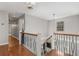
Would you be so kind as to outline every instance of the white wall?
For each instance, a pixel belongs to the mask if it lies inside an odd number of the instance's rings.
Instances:
[[[8,13],[4,12],[0,12],[0,45],[5,44],[9,43],[8,42]]]
[[[24,18],[20,18],[19,21],[19,32],[22,32],[22,28],[24,28]]]
[[[20,17],[22,18],[19,18],[19,44],[21,44],[21,34],[22,30],[24,27],[24,17]]]
[[[48,32],[48,21],[46,20],[41,19],[33,16],[27,15],[25,15],[25,32],[37,33],[41,33],[43,37],[44,36],[47,36]]]
[[[55,21],[54,20],[50,20],[48,23],[48,33],[49,35],[53,35],[53,34],[55,31]]]
[[[49,33],[50,35],[52,31],[52,33],[56,32],[56,28],[57,24],[55,24],[59,21],[64,21],[64,32],[71,32],[69,33],[74,32],[72,33],[77,32],[79,32],[79,15],[73,15],[75,16],[71,16],[59,19],[56,19],[52,21],[49,21]]]

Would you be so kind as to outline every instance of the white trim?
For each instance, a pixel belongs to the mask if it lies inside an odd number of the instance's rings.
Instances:
[[[16,37],[15,36],[11,34],[9,35],[17,39],[18,40],[20,39]]]
[[[9,34],[9,36],[11,36],[17,39],[18,41],[19,39],[13,35]],[[0,45],[4,45],[8,44],[8,42],[6,43],[1,43]]]
[[[1,44],[0,45],[7,45],[9,43],[3,43]]]

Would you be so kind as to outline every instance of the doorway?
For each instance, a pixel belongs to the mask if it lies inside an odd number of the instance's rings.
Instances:
[[[23,37],[21,34],[21,32],[24,32],[25,26],[25,22],[24,24],[25,20],[25,14],[21,13],[10,13],[9,16],[9,41],[8,39],[9,43],[9,47],[20,46],[18,45],[24,42],[24,39],[22,39]]]

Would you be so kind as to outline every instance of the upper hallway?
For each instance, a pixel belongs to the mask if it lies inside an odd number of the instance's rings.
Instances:
[[[11,2],[10,3],[8,2],[1,2],[0,5],[0,31],[1,35],[0,40],[0,44],[7,44],[8,42],[9,28],[8,23],[9,25],[9,16],[11,16],[15,18],[19,17],[23,15],[24,15],[25,24],[23,25],[25,25],[24,28],[25,28],[24,32],[27,33],[27,32],[30,33],[37,34],[41,35],[41,39],[43,43],[44,39],[51,35],[53,35],[54,32],[59,32],[57,31],[72,33],[78,33],[79,31],[79,3],[77,2],[62,2],[64,3],[60,2],[46,2],[34,3],[34,4],[30,6],[28,5],[32,3],[22,2],[13,2],[15,3]],[[22,31],[21,29],[20,31]],[[60,24],[61,23],[63,24]]]

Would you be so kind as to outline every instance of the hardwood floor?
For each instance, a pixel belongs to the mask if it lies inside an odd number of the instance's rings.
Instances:
[[[53,50],[45,54],[47,56],[64,56],[64,54],[59,52],[60,51]]]
[[[27,49],[22,45],[19,45],[19,41],[14,38],[15,37],[9,36],[9,45],[4,45],[0,46],[0,56],[36,56],[34,54]]]
[[[8,45],[3,45],[5,46],[0,46],[0,56],[34,56],[34,54],[27,49],[21,45],[14,47],[10,47],[9,49]]]
[[[14,37],[16,36],[10,35],[8,41],[9,47],[14,47],[19,45],[19,41],[18,38]]]
[[[8,40],[9,44],[5,45],[1,45],[0,48],[0,56],[35,56],[35,55],[22,45],[19,45],[19,41],[14,37],[13,36],[9,36],[9,42]],[[51,51],[45,54],[45,56],[64,56],[64,54],[64,53],[54,50]],[[69,56],[69,54],[65,54],[67,56]]]
[[[44,55],[49,56],[72,56],[69,54],[65,54],[62,52],[56,50],[52,50]]]

